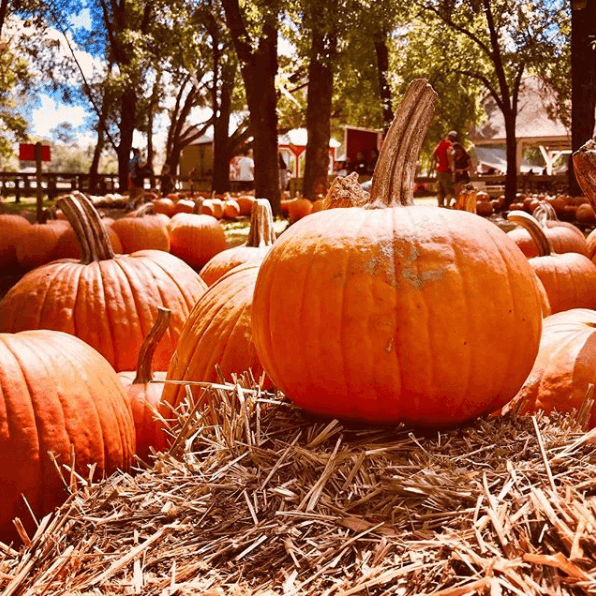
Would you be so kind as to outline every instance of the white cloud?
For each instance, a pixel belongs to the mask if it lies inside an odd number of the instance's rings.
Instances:
[[[50,96],[46,95],[40,95],[40,107],[32,110],[31,121],[32,133],[37,136],[48,138],[52,137],[50,131],[62,122],[67,122],[71,124],[73,128],[77,128],[84,124],[85,119],[87,115],[85,108],[81,106],[73,106],[60,103]],[[79,143],[92,142],[94,134],[90,133],[89,135],[79,136]]]

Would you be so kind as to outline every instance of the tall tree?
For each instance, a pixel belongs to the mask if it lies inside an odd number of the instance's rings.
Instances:
[[[544,60],[556,60],[562,40],[558,29],[553,26],[555,13],[562,9],[562,0],[538,0],[530,4],[524,0],[475,0],[471,2],[460,0],[419,0],[423,15],[428,21],[429,27],[445,26],[455,37],[455,42],[450,49],[451,69],[462,75],[481,82],[503,114],[507,141],[506,145],[507,167],[505,190],[506,203],[510,204],[514,199],[517,188],[516,122],[520,89],[525,74]]]
[[[572,15],[571,26],[571,75],[572,97],[571,131],[572,135],[572,150],[575,151],[594,135],[596,100],[596,3],[592,0],[571,0]],[[570,159],[569,178],[570,193],[576,195],[582,194],[573,172],[573,163]]]
[[[241,9],[239,0],[222,0],[227,24],[229,28],[239,61],[245,89],[253,136],[253,145],[255,168],[255,191],[257,196],[269,199],[274,213],[281,214],[281,196],[279,179],[277,113],[277,93],[274,81],[278,70],[277,42],[280,7],[279,0],[245,3]]]

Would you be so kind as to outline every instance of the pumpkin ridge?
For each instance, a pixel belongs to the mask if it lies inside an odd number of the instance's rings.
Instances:
[[[133,278],[136,278],[139,287],[147,288],[153,285],[159,294],[161,305],[165,306],[164,301],[164,296],[159,284],[147,284],[147,280],[140,276],[140,271],[146,270],[144,261],[138,262],[136,267],[132,267],[123,259],[117,259],[116,262],[121,271],[126,283],[131,300],[131,305],[133,309],[134,320],[139,322],[140,331],[142,338],[141,345],[154,324],[147,319],[142,308],[143,301],[139,301],[140,294],[134,291]],[[149,281],[154,281],[154,277],[149,275]],[[134,370],[136,366],[136,361],[135,364],[131,370]],[[149,329],[147,329],[147,324],[150,324]]]
[[[466,335],[462,334],[462,341],[471,342],[477,334],[478,326],[475,320],[470,326],[470,320],[474,318],[475,313],[469,299],[470,292],[468,290],[470,283],[469,276],[457,275],[463,287],[464,306],[465,312],[469,313],[469,317],[465,319],[466,329]],[[454,404],[454,409],[460,413],[465,406],[465,396],[469,394],[469,390],[474,372],[472,369],[471,357],[470,352],[466,351],[466,372],[465,377],[466,381],[462,391],[460,392],[457,404]],[[461,271],[463,267],[463,262],[466,256],[461,248],[455,240],[455,231],[450,227],[446,227],[449,231],[449,246],[451,247],[457,272]],[[463,367],[458,367],[458,371],[463,379]],[[499,250],[499,255],[502,256]],[[464,364],[460,362],[457,364]]]
[[[126,421],[120,416],[122,412],[120,408],[115,407],[115,395],[112,390],[104,392],[110,397],[107,403],[104,400],[104,407],[110,410],[109,415],[110,425],[107,424],[108,417],[100,415],[97,402],[92,398],[91,385],[100,384],[105,387],[105,379],[97,375],[94,363],[97,357],[104,358],[98,352],[96,357],[92,360],[84,361],[90,363],[85,368],[90,371],[90,375],[94,375],[91,384],[85,377],[85,383],[89,391],[89,398],[93,406],[96,418],[101,429],[102,435],[103,457],[104,458],[103,465],[105,470],[112,468],[114,459],[109,449],[112,444],[111,438],[114,434],[109,431],[113,429],[113,423],[115,420],[119,435],[118,450],[124,451],[124,447],[127,443],[126,436],[134,436],[134,428],[129,429],[129,434],[125,432]],[[80,366],[79,361],[72,361],[68,355],[67,359],[75,369]],[[130,416],[129,426],[132,420],[132,412],[127,400],[125,399]],[[125,462],[125,466],[130,466],[133,462],[133,458]],[[135,445],[131,445],[130,453],[135,453]],[[90,358],[92,354],[87,354],[83,356]]]
[[[79,267],[77,268],[73,268],[74,274],[78,276],[78,280],[76,285],[77,289],[75,297],[72,306],[72,315],[71,315],[73,330],[73,335],[78,336],[77,331],[77,317],[73,315],[77,310],[77,305],[81,299],[83,282],[84,278],[83,272],[84,272],[83,268]]]
[[[36,279],[36,285],[43,290],[43,300],[36,314],[35,324],[30,328],[35,329],[40,328],[41,324],[42,315],[45,309],[47,299],[52,286],[58,277],[54,273],[61,273],[68,265],[68,263],[55,264],[56,265],[56,269],[52,269],[52,276],[46,276],[41,279]],[[16,318],[12,316],[13,323],[11,328],[5,330],[8,332],[15,333],[15,324]],[[34,269],[26,275],[35,277],[34,279],[39,277],[37,273],[33,275],[36,270]],[[44,282],[43,284],[39,282]]]
[[[42,328],[41,322],[44,318],[47,308],[52,308],[52,303],[56,302],[60,303],[63,307],[67,308],[71,306],[68,301],[69,295],[64,292],[65,283],[65,279],[69,280],[72,276],[72,270],[67,264],[65,267],[61,267],[59,271],[52,271],[53,274],[45,288],[43,303],[38,313],[38,319],[35,326],[29,324],[28,329],[32,330]],[[72,326],[72,318],[65,317],[65,321]]]
[[[491,409],[494,410],[503,404],[494,405],[494,401],[498,400],[502,394],[508,377],[511,373],[512,369],[515,365],[514,356],[514,350],[509,350],[507,354],[507,363],[503,370],[503,376],[498,385],[499,392],[495,394],[495,398],[490,408],[486,409],[489,414]],[[507,272],[509,280],[514,274],[510,266],[510,261],[504,253],[504,249],[502,245],[496,241],[494,235],[490,234],[490,238]],[[511,286],[508,284],[509,302],[513,318],[518,320],[518,306],[514,296],[511,292]],[[536,308],[540,308],[540,304],[536,304]],[[530,346],[524,346],[524,351]]]
[[[75,443],[72,433],[72,423],[71,418],[67,413],[65,405],[67,399],[63,391],[59,391],[59,387],[56,385],[51,388],[55,391],[56,399],[54,403],[59,404],[62,416],[60,427],[64,429],[69,447]],[[57,471],[50,462],[44,457],[47,451],[44,447],[43,451],[40,444],[40,459],[45,463],[42,466],[42,481],[41,481],[44,509],[45,511],[52,504],[49,499],[51,495],[50,491],[45,490],[47,474],[56,475]],[[30,351],[34,353],[46,372],[47,378],[51,378],[52,374],[51,372],[52,368],[45,363],[46,354],[37,352],[35,348],[35,342],[28,342]],[[101,453],[103,459],[101,461],[95,460],[99,466],[105,469],[105,453],[103,428],[101,433],[96,433],[102,436],[95,436],[95,440],[101,442],[101,446],[97,453]],[[68,356],[62,355],[61,371],[64,371],[64,365],[65,361],[71,364],[72,374],[77,376],[83,362],[77,362],[73,363]],[[90,392],[86,378],[84,378],[85,384],[87,388],[87,394],[84,399],[84,403],[92,403],[94,408],[96,423],[98,418],[97,408]],[[62,470],[64,465],[70,466],[77,463],[75,458],[75,462],[57,460],[58,465]],[[51,361],[54,354],[49,353],[47,356]],[[68,341],[65,337],[63,341]]]
[[[40,436],[38,423],[33,401],[33,396],[31,390],[31,385],[26,376],[20,360],[15,352],[11,343],[0,335],[0,339],[15,363],[15,372],[18,371],[21,382],[27,389],[27,399],[28,421],[32,421],[35,432],[35,441],[37,445],[37,450],[35,454],[37,456],[36,465],[36,475],[38,483],[45,486],[41,453]],[[18,403],[10,403],[13,407],[9,409],[6,398],[11,396],[15,397],[14,392],[6,391],[3,389],[1,393],[7,414],[6,421],[9,437],[18,436],[13,423],[18,417],[21,424],[22,420],[19,414],[21,410]],[[37,503],[30,503],[32,508],[41,506],[44,502],[44,497],[47,491],[43,491],[43,493],[37,493]],[[0,389],[4,384],[2,381],[4,375],[0,375]],[[31,441],[27,440],[27,447],[31,447]],[[11,377],[10,384],[14,384],[14,377]],[[21,399],[24,393],[20,393]],[[28,468],[27,472],[31,472]]]
[[[197,301],[202,295],[197,298],[192,297],[192,302],[188,302],[188,293],[183,285],[180,284],[176,276],[171,273],[167,268],[165,264],[162,264],[161,259],[152,259],[150,264],[157,266],[166,277],[173,281],[176,286],[180,291],[181,296],[183,297],[186,308],[186,315],[188,315],[192,310]],[[203,280],[199,276],[200,282],[206,291],[207,287]],[[160,251],[151,251],[155,253]],[[169,253],[164,253],[162,254],[166,255]]]
[[[99,261],[97,264],[97,271],[96,278],[100,287],[96,295],[101,297],[103,309],[103,316],[98,317],[98,320],[105,320],[109,333],[109,339],[111,346],[111,353],[112,357],[109,361],[115,364],[118,360],[118,352],[116,344],[116,324],[113,318],[114,314],[113,309],[108,308],[108,297],[106,293],[106,284],[104,278],[104,274],[108,274],[108,270],[104,271],[110,261]]]

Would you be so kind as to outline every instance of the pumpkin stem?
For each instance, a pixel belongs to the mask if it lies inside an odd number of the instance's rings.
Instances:
[[[369,202],[370,196],[368,192],[364,191],[358,181],[358,172],[353,172],[343,177],[335,177],[324,200],[323,205],[324,210],[336,208],[356,207],[365,205]]]
[[[168,328],[171,314],[171,310],[163,307],[158,307],[157,317],[151,329],[145,338],[141,346],[137,363],[136,375],[133,384],[146,384],[152,380],[152,364],[154,353],[161,339]]]
[[[268,199],[256,199],[251,206],[251,217],[248,237],[245,246],[254,247],[270,246],[275,242],[276,236],[273,224],[273,216],[271,206]]]
[[[81,253],[81,262],[87,264],[97,260],[97,255],[93,253],[93,243],[92,232],[86,215],[79,203],[70,195],[60,197],[56,201],[56,205],[58,205],[66,216],[75,234]]]
[[[154,206],[152,202],[144,204],[130,214],[134,217],[142,217],[146,215],[153,214],[154,214]]]
[[[542,227],[545,227],[548,221],[558,221],[558,218],[554,209],[551,204],[547,203],[541,203],[532,213],[533,217],[537,220]]]
[[[507,215],[508,220],[518,224],[528,231],[537,246],[539,254],[538,256],[549,256],[554,254],[551,244],[549,240],[538,221],[531,215],[523,211],[514,210]]]
[[[592,206],[596,208],[596,140],[590,139],[572,154],[573,168],[576,179],[583,193],[589,201]]]
[[[63,210],[75,232],[82,254],[81,263],[88,264],[94,261],[109,260],[115,256],[105,227],[97,211],[88,197],[78,191],[73,191],[70,195],[57,199],[56,203]]]
[[[396,111],[394,119],[384,140],[373,176],[370,201],[367,206],[373,208],[391,207],[399,205],[407,206],[413,204],[413,185],[421,147],[433,116],[437,94],[426,79],[416,79],[411,84]]]

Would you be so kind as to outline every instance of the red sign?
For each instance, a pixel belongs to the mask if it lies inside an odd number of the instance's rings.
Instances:
[[[35,161],[36,159],[35,149],[36,145],[32,144],[21,143],[19,146],[19,161]],[[41,145],[41,161],[45,161],[47,162],[51,161],[50,146]]]

